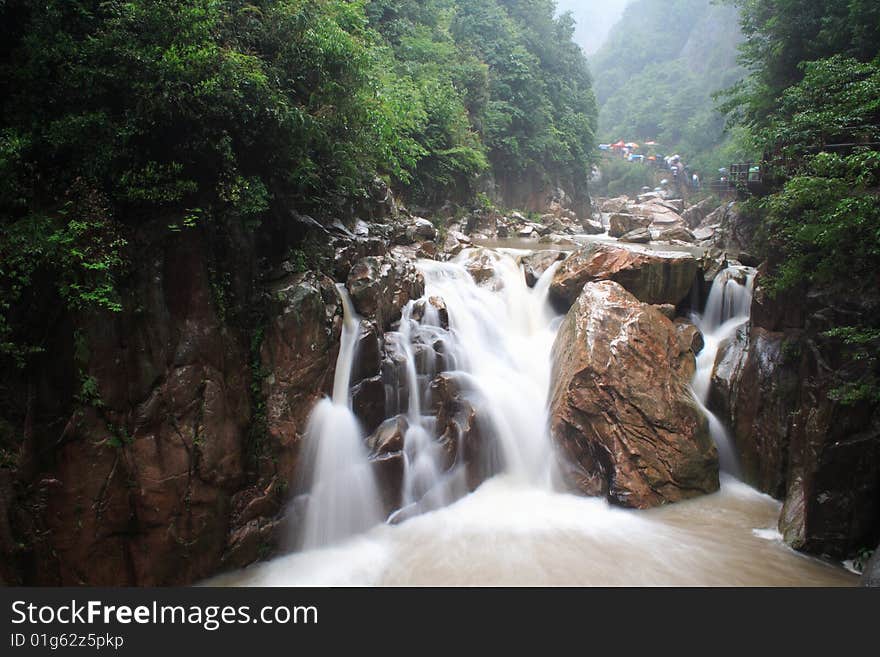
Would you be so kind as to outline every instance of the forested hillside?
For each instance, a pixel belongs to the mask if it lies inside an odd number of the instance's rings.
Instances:
[[[471,202],[479,188],[508,205],[533,205],[557,183],[584,205],[597,115],[589,75],[569,19],[555,19],[551,0],[379,1],[304,0],[99,2],[90,0],[35,2],[15,1],[0,3],[0,246],[4,266],[0,276],[0,341],[3,353],[20,361],[37,345],[14,330],[13,307],[29,289],[36,271],[48,277],[68,308],[120,309],[116,282],[127,271],[126,245],[143,217],[168,216],[169,231],[178,231],[213,222],[232,222],[251,231],[271,218],[282,223],[292,208],[322,216],[345,216],[379,175],[411,203]]]
[[[706,171],[729,164],[741,144],[732,142],[724,130],[724,118],[716,109],[713,94],[737,82],[743,73],[737,64],[737,46],[741,39],[736,7],[715,4],[712,0],[638,0],[628,6],[621,20],[615,27],[606,44],[591,60],[600,112],[600,137],[607,142],[621,139],[639,141],[652,140],[659,141],[664,152],[680,152],[695,168]]]

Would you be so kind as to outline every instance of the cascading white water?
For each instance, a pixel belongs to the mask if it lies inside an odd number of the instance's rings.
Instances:
[[[517,479],[532,484],[549,485],[553,451],[547,434],[547,397],[549,389],[551,362],[550,353],[555,335],[555,317],[547,299],[556,264],[544,274],[534,289],[528,288],[522,268],[510,254],[486,251],[481,254],[492,261],[493,277],[479,286],[464,265],[474,252],[466,251],[453,262],[420,261],[419,266],[426,279],[426,296],[405,307],[399,332],[391,337],[405,356],[407,395],[403,500],[405,515],[446,506],[467,492],[462,467],[444,470],[445,453],[435,437],[435,418],[423,414],[430,382],[438,372],[438,360],[444,373],[455,381],[463,397],[478,410],[482,429],[498,448],[502,469]],[[444,326],[436,303],[445,306],[449,327]],[[413,317],[416,308],[422,311],[418,321]]]
[[[370,585],[806,585],[851,585],[852,576],[826,563],[811,560],[788,549],[775,529],[781,505],[724,474],[720,493],[644,512],[614,508],[601,499],[577,497],[547,489],[552,460],[547,431],[547,397],[550,380],[550,353],[557,323],[547,301],[552,269],[529,291],[522,273],[509,255],[493,255],[495,276],[478,287],[465,268],[466,255],[451,263],[420,262],[427,284],[426,298],[405,308],[398,333],[388,335],[389,347],[402,367],[388,399],[390,415],[401,413],[412,430],[406,437],[404,502],[430,513],[404,515],[405,522],[395,527],[382,526],[375,510],[365,512],[360,504],[374,494],[359,492],[357,479],[348,475],[352,461],[361,469],[366,461],[362,439],[348,408],[348,372],[354,349],[353,330],[345,332],[335,388],[337,405],[326,399],[315,410],[309,439],[314,448],[337,443],[343,437],[354,458],[342,459],[344,467],[323,467],[335,459],[322,461],[318,481],[337,482],[346,501],[333,507],[317,496],[311,511],[320,519],[346,529],[328,535],[343,536],[380,524],[345,544],[286,556],[216,579],[210,584],[355,586]],[[507,475],[492,478],[470,496],[458,491],[457,472],[437,449],[429,392],[431,379],[442,370],[451,372],[478,410],[501,449]],[[693,387],[705,397],[718,345],[747,319],[753,271],[733,268],[718,277],[704,318],[696,318],[707,339]],[[442,298],[448,311],[448,323],[429,298]],[[311,547],[332,542],[324,538],[311,541]]]
[[[320,400],[311,414],[306,431],[305,452],[301,474],[313,483],[308,499],[300,544],[306,550],[330,545],[367,530],[383,520],[382,507],[375,478],[369,462],[363,434],[351,407],[349,386],[355,355],[360,323],[345,287],[337,285],[344,310],[344,319],[339,354],[336,367],[332,398]]]
[[[737,476],[739,470],[736,455],[729,435],[723,424],[707,407],[712,375],[718,351],[724,342],[732,337],[740,326],[749,320],[755,274],[755,269],[739,266],[731,266],[719,273],[713,283],[703,316],[695,318],[697,326],[703,334],[704,346],[697,358],[695,375],[692,386],[695,398],[708,420],[710,432],[718,450],[722,470]]]

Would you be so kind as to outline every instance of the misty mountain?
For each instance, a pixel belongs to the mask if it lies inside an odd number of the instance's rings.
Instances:
[[[600,139],[657,140],[669,151],[675,150],[708,167],[733,155],[718,152],[719,146],[731,144],[724,132],[724,119],[714,108],[713,94],[735,83],[743,74],[736,61],[738,45],[741,41],[737,10],[733,7],[714,4],[712,0],[635,0],[625,10],[620,20],[613,28],[605,44],[591,59],[597,99],[600,105]]]
[[[602,45],[613,27],[621,17],[625,8],[632,0],[558,0],[557,4],[559,13],[570,11],[576,22],[575,40],[588,55],[595,53]]]

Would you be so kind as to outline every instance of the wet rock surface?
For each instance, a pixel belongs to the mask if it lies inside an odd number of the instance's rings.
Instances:
[[[798,550],[838,559],[847,558],[877,541],[880,534],[880,478],[880,420],[876,406],[869,403],[843,404],[835,398],[834,390],[839,384],[828,367],[839,355],[839,346],[824,336],[812,323],[837,304],[832,301],[806,299],[796,294],[772,302],[762,287],[760,275],[752,306],[752,321],[720,350],[713,375],[710,403],[731,429],[746,480],[765,492],[785,501],[779,527],[787,543]]]
[[[647,508],[718,490],[718,457],[708,433],[706,421],[694,403],[689,388],[695,365],[690,345],[684,347],[673,323],[656,309],[640,302],[617,283],[606,281],[586,285],[561,326],[553,351],[553,373],[550,410],[552,436],[568,458],[563,467],[565,481],[575,489],[590,496],[603,496],[624,507]]]
[[[642,302],[653,304],[668,304],[677,305],[689,294],[698,270],[697,260],[691,254],[676,252],[639,251],[611,245],[589,245],[566,259],[556,272],[551,287],[551,296],[560,307],[567,308],[572,304],[586,284],[591,281],[610,280],[619,283]]]
[[[365,258],[356,263],[348,277],[347,286],[357,311],[362,316],[374,320],[386,330],[390,328],[392,323],[400,319],[402,309],[409,301],[417,299],[424,294],[424,280],[412,261],[403,255],[392,252],[385,256]]]

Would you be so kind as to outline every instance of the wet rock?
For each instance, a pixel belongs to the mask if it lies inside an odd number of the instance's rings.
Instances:
[[[562,248],[569,249],[577,248],[579,246],[577,242],[567,237],[555,234],[550,234],[539,238],[539,244],[546,245],[552,245],[562,249]]]
[[[500,463],[485,433],[481,432],[476,408],[463,394],[458,381],[452,375],[442,374],[431,383],[431,398],[434,402],[433,411],[437,418],[436,431],[439,440],[445,446],[450,465],[458,460],[464,464],[468,488],[473,491],[484,481],[500,472]]]
[[[398,451],[375,455],[369,459],[378,487],[385,513],[389,514],[401,506],[403,497],[403,482],[405,470],[405,459],[402,451]]]
[[[581,233],[588,235],[603,235],[606,231],[601,222],[588,219],[584,219],[581,224]]]
[[[839,345],[822,337],[826,322],[813,329],[808,322],[817,321],[825,313],[834,311],[835,300],[815,300],[792,291],[773,305],[763,296],[759,276],[751,326],[743,327],[732,342],[720,349],[713,376],[710,403],[719,416],[729,424],[746,479],[761,490],[785,500],[779,527],[787,543],[798,550],[840,559],[852,557],[857,550],[876,541],[880,530],[880,481],[875,474],[880,470],[880,415],[876,405],[864,402],[848,405],[836,401],[833,391],[839,386]],[[781,327],[796,321],[798,315],[805,318],[801,327],[769,330],[766,325]],[[827,322],[840,322],[852,312],[850,308],[837,319],[826,318]],[[767,304],[773,312],[755,312]]]
[[[273,520],[268,521],[258,518],[254,518],[230,533],[228,544],[222,558],[222,566],[224,570],[241,569],[263,558],[274,550],[278,536],[279,521]]]
[[[555,263],[566,258],[566,252],[555,250],[546,250],[544,251],[537,251],[522,257],[521,262],[525,274],[527,285],[534,287],[537,282],[546,271]]]
[[[632,202],[628,197],[624,196],[606,200],[600,205],[601,213],[616,214],[625,212]]]
[[[444,241],[442,249],[443,254],[449,257],[453,257],[458,256],[464,250],[471,247],[472,241],[467,235],[455,230],[449,230]]]
[[[655,309],[640,302],[617,283],[606,281],[587,285],[565,318],[553,348],[553,382],[550,408],[551,434],[567,458],[562,467],[565,480],[577,491],[593,496],[604,496],[617,505],[644,509],[718,490],[718,455],[708,433],[707,422],[695,405],[689,387],[696,363],[692,350],[683,348],[674,324]]]
[[[418,248],[415,255],[417,259],[432,260],[436,260],[439,254],[438,248],[435,242],[429,241],[426,241],[419,243]]]
[[[528,224],[520,228],[517,232],[517,236],[521,238],[530,238],[539,236],[537,231],[534,225]]]
[[[375,218],[386,218],[395,216],[399,213],[399,208],[391,191],[387,183],[382,179],[377,177],[373,181],[370,187],[370,202],[369,213]]]
[[[734,259],[739,259],[742,252],[752,253],[756,251],[754,243],[754,239],[757,232],[757,216],[747,216],[740,213],[737,204],[731,203],[722,206],[706,216],[698,228],[710,228],[714,229],[713,238],[714,246]]]
[[[476,234],[482,235],[488,238],[493,238],[497,236],[498,222],[498,216],[496,212],[492,210],[476,210],[469,215],[465,224],[464,231],[467,235]]]
[[[421,300],[414,305],[412,317],[415,321],[439,327],[448,330],[449,326],[449,318],[448,309],[445,302],[441,297],[436,296],[432,296],[426,300]]]
[[[880,544],[871,557],[865,567],[860,582],[861,586],[875,588],[880,587]]]
[[[662,314],[670,320],[674,320],[676,316],[676,307],[671,304],[655,304],[654,307]]]
[[[375,322],[368,320],[364,320],[360,323],[358,338],[355,349],[355,355],[350,380],[353,385],[366,378],[376,376],[380,371],[382,356],[382,332]]]
[[[386,416],[386,390],[382,376],[378,375],[361,381],[352,388],[352,410],[367,433],[374,431],[384,420]]]
[[[697,259],[686,253],[639,251],[611,245],[589,245],[566,259],[556,272],[550,291],[551,297],[558,306],[568,309],[589,281],[612,280],[619,283],[643,302],[653,304],[671,304],[677,306],[689,294],[698,269]]]
[[[652,200],[641,204],[633,208],[635,213],[650,221],[650,225],[657,230],[663,230],[675,226],[684,226],[685,222],[676,208],[677,206],[668,201],[656,200]]]
[[[502,282],[496,276],[495,269],[499,258],[497,254],[489,249],[477,248],[468,251],[467,256],[464,262],[464,266],[478,285],[490,285],[495,289],[500,289]]]
[[[681,213],[682,218],[686,224],[690,229],[694,229],[701,225],[707,216],[717,208],[717,202],[710,198],[708,198],[694,205],[690,206]]]
[[[400,319],[402,308],[411,300],[417,299],[424,294],[424,278],[409,258],[391,253],[381,257],[370,257],[362,259],[354,266],[349,276],[347,285],[357,312],[364,317],[375,320],[383,329],[388,330],[392,323]]]
[[[651,223],[650,218],[634,214],[615,213],[610,216],[609,236],[618,238],[640,228],[647,228]]]
[[[757,329],[750,334],[747,326],[743,326],[734,337],[720,347],[713,372],[710,405],[732,430],[732,437],[737,450],[742,474],[747,482],[780,499],[785,493],[788,464],[788,423],[797,403],[798,379],[780,367],[784,356],[785,336]]]
[[[691,322],[683,318],[675,318],[674,321],[676,332],[679,337],[680,347],[684,350],[690,350],[695,354],[699,354],[705,345],[703,335],[697,327]],[[673,317],[675,310],[673,307]]]
[[[316,402],[331,390],[339,339],[341,306],[337,290],[332,280],[320,274],[307,272],[279,282],[271,290],[273,305],[260,352],[261,371],[268,373],[262,384],[262,394],[265,401],[266,430],[273,444],[279,450],[278,469],[288,478],[292,476],[296,466],[300,444],[305,434],[308,418]],[[366,344],[370,340],[368,331],[361,335]]]
[[[334,253],[334,274],[341,280],[345,280],[358,260],[370,256],[381,256],[388,250],[388,241],[379,237],[365,237],[352,240],[338,240]],[[291,275],[298,273],[297,263],[286,263],[286,274]]]
[[[402,451],[404,447],[404,437],[407,431],[409,425],[405,415],[400,415],[383,421],[380,426],[375,429],[367,439],[367,445],[373,455],[384,455],[391,454]]]
[[[432,241],[437,237],[437,231],[435,227],[429,220],[419,217],[413,217],[410,221],[406,228],[406,236],[409,243]]]
[[[657,240],[661,241],[674,242],[672,241],[691,243],[695,241],[696,239],[694,234],[684,226],[676,226],[664,230],[659,233]]]
[[[652,235],[650,230],[646,228],[640,228],[629,232],[619,238],[620,241],[625,243],[644,244],[650,243],[652,240]]]
[[[699,242],[705,242],[711,240],[714,236],[716,230],[712,227],[704,227],[693,230],[694,239]]]

